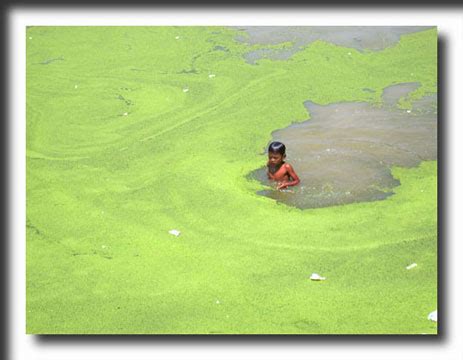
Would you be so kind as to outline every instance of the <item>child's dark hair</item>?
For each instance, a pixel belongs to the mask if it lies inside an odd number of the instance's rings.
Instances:
[[[270,144],[268,148],[268,152],[278,153],[282,155],[285,155],[286,148],[284,144],[280,142],[275,141]]]

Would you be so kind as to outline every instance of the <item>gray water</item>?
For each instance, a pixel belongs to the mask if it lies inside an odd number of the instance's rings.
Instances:
[[[256,44],[271,45],[279,44],[288,41],[293,42],[293,46],[288,49],[278,50],[264,49],[252,51],[246,54],[245,58],[248,63],[253,64],[258,60],[262,58],[268,58],[274,60],[285,60],[291,57],[295,53],[316,40],[320,40],[332,43],[336,45],[356,49],[360,51],[368,50],[375,51],[382,50],[397,43],[402,35],[431,29],[434,27],[416,26],[371,26],[367,27],[363,26],[297,26],[293,27],[281,26],[240,26],[242,27],[231,27],[242,32],[249,36],[244,36],[238,35],[235,40],[252,45]]]
[[[402,110],[397,108],[397,102],[400,98],[419,87],[419,83],[406,83],[389,87],[383,90],[383,105],[379,107],[365,102],[350,102],[325,105],[319,105],[308,101],[304,103],[311,116],[310,120],[272,132],[272,141],[282,141],[287,147],[287,162],[291,163],[301,179],[301,184],[290,189],[295,192],[283,192],[275,190],[262,190],[259,194],[299,208],[317,208],[364,201],[372,201],[384,199],[393,194],[393,188],[401,184],[392,176],[390,168],[394,166],[411,167],[417,166],[423,160],[437,160],[437,95],[427,96],[414,103],[412,110]],[[250,177],[259,179],[264,185],[271,185],[266,176],[266,168],[261,168],[251,173]]]

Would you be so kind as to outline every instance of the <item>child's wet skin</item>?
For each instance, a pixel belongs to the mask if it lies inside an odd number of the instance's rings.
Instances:
[[[299,184],[300,180],[292,166],[284,161],[286,157],[285,153],[286,149],[285,145],[279,142],[272,142],[269,146],[268,150],[267,175],[268,179],[272,181],[276,182],[276,190],[283,190],[290,186],[294,186]]]

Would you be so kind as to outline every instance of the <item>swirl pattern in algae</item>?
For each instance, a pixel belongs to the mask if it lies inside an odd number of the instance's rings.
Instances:
[[[437,307],[437,161],[427,161],[414,168],[393,167],[392,174],[401,183],[386,200],[301,210],[255,194],[263,187],[246,176],[267,161],[262,151],[273,131],[310,117],[303,103],[309,101],[322,105],[340,101],[378,103],[383,89],[394,84],[419,82],[421,86],[407,101],[437,92],[437,35],[435,29],[404,35],[398,43],[379,51],[359,51],[321,41],[312,42],[286,60],[261,59],[250,65],[243,55],[262,48],[285,46],[252,44],[236,41],[237,30],[215,27],[29,27],[27,33],[27,333],[38,334],[436,334],[437,326],[426,318]],[[323,282],[310,282],[309,277],[314,271],[328,278]],[[167,232],[173,228],[182,231],[177,238]],[[404,268],[412,262],[419,264],[411,271]]]

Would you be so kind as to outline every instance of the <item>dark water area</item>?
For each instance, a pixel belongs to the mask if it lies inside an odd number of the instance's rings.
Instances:
[[[269,49],[261,49],[249,52],[245,56],[246,61],[251,64],[262,58],[266,58],[274,60],[285,60],[291,57],[295,53],[305,46],[315,41],[320,40],[332,43],[336,45],[355,49],[359,51],[369,50],[374,51],[382,50],[397,43],[402,35],[431,29],[433,27],[417,26],[379,26],[375,27],[349,26],[300,26],[288,27],[284,26],[280,27],[276,26],[241,26],[232,28],[241,31],[245,34],[237,36],[236,40],[242,42],[252,45],[256,44],[265,45],[274,45],[286,42],[293,42],[293,47],[279,50]]]
[[[301,184],[292,188],[290,193],[270,189],[263,190],[258,193],[297,208],[317,208],[358,202],[382,200],[394,194],[393,189],[401,183],[391,175],[391,166],[410,167],[418,166],[421,161],[437,159],[437,95],[427,96],[414,103],[411,110],[402,110],[397,107],[397,100],[419,87],[419,83],[406,83],[389,87],[383,90],[383,105],[377,106],[364,102],[342,103],[319,105],[308,101],[304,103],[311,115],[311,119],[273,132],[271,141],[282,141],[287,147],[287,160],[295,169],[301,180]],[[266,185],[275,186],[267,180],[265,167],[252,172],[249,176],[258,180]]]

